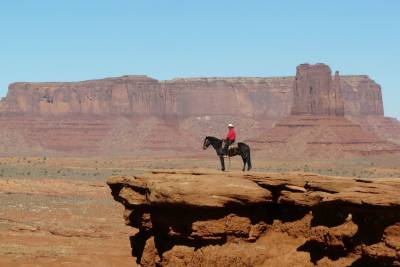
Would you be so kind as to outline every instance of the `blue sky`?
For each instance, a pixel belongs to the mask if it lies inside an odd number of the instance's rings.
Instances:
[[[8,83],[19,81],[64,81],[81,80],[129,74],[145,74],[160,79],[193,76],[271,76],[294,75],[296,65],[306,62],[312,63],[321,62],[329,64],[333,70],[340,70],[342,74],[367,74],[382,85],[386,115],[400,118],[400,4],[399,0],[337,0],[333,1],[309,0],[253,1],[213,0],[192,1],[176,0],[161,1],[107,0],[32,0],[7,1],[0,2],[0,96],[6,95]]]

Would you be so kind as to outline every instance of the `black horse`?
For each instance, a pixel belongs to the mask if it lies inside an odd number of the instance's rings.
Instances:
[[[229,157],[239,155],[242,157],[243,163],[243,167],[242,171],[245,171],[246,164],[247,162],[247,168],[248,172],[252,167],[251,162],[250,152],[250,148],[247,144],[240,142],[239,142],[236,147],[229,149],[228,154]],[[203,148],[204,150],[208,148],[211,144],[212,145],[220,159],[221,163],[221,170],[225,172],[225,168],[224,157],[222,151],[224,141],[215,137],[208,136],[204,138]]]

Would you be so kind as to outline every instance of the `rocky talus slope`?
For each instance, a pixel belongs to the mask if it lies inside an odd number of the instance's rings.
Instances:
[[[366,129],[361,125],[353,122],[344,117],[336,116],[294,116],[292,115],[284,118],[277,122],[272,129],[256,138],[246,140],[251,146],[256,153],[257,158],[278,158],[282,159],[307,157],[314,158],[334,159],[337,158],[351,158],[355,156],[362,156],[400,154],[400,145],[387,141],[372,130]]]
[[[311,174],[292,173],[284,174],[263,174],[221,173],[197,171],[159,171],[139,176],[110,177],[107,182],[115,200],[122,203],[125,207],[124,217],[127,224],[137,229],[139,233],[130,237],[133,255],[142,266],[400,266],[400,180],[390,179],[373,180],[332,177],[323,177]]]

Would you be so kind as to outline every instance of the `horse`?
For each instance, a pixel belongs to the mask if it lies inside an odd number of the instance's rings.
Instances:
[[[228,156],[231,157],[238,155],[242,156],[243,163],[243,167],[242,171],[245,171],[246,165],[247,163],[247,170],[249,171],[252,167],[250,153],[250,147],[246,144],[242,142],[239,142],[235,148],[230,148],[228,152]],[[221,170],[225,172],[225,167],[224,156],[222,152],[223,146],[224,141],[215,137],[210,136],[206,136],[204,140],[203,145],[203,149],[205,150],[211,145],[215,150],[220,159],[221,165]]]

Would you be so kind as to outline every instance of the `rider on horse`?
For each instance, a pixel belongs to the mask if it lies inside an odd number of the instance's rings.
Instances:
[[[229,123],[231,124],[228,124],[228,133],[225,140],[225,145],[222,151],[222,152],[224,155],[228,155],[228,150],[229,146],[235,142],[236,136],[236,135],[233,124]]]

